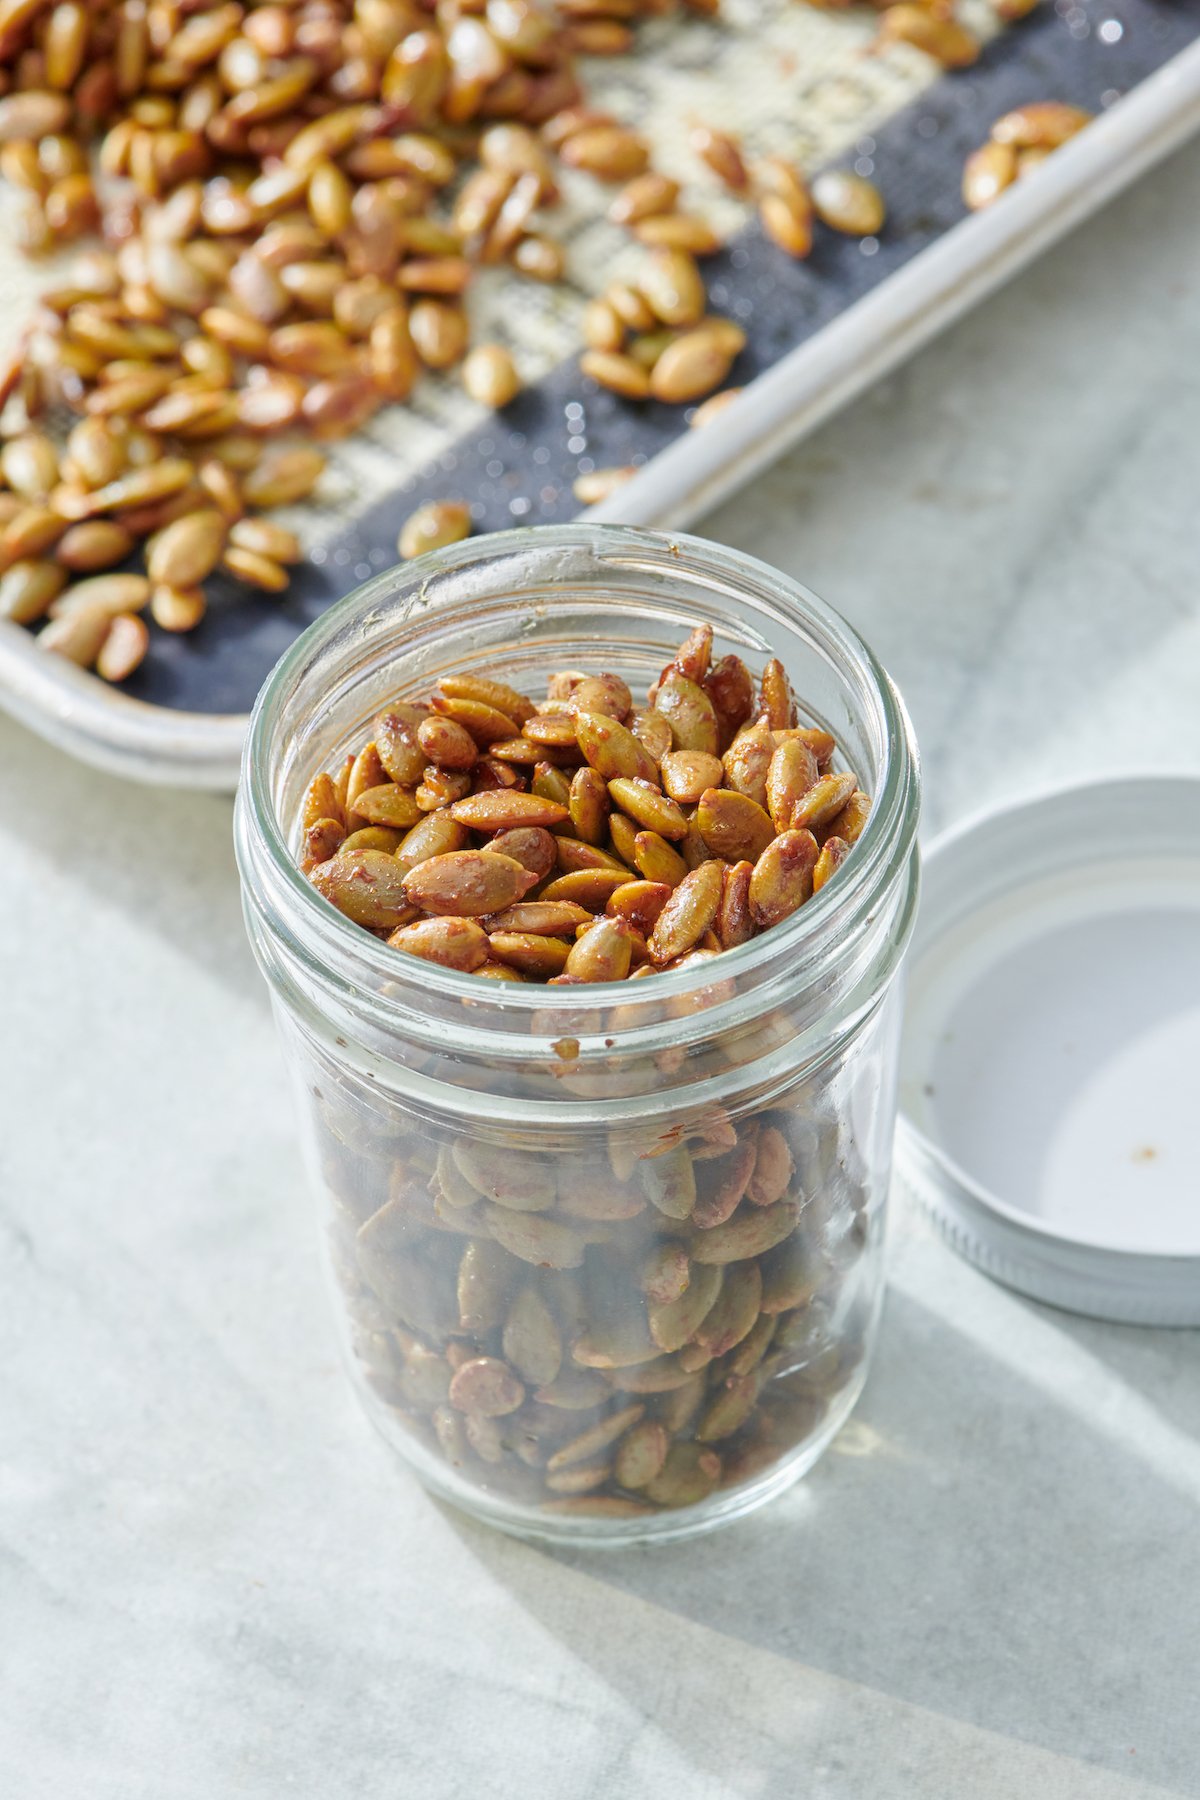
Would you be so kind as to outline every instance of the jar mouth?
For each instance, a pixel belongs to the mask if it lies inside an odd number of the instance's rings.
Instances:
[[[664,1007],[685,1010],[687,1001],[724,984],[742,993],[770,981],[771,1004],[779,1003],[783,989],[861,928],[902,871],[914,848],[919,800],[916,745],[901,698],[873,652],[838,613],[799,584],[759,560],[690,535],[616,526],[579,524],[520,529],[467,540],[376,577],[335,604],[304,632],[277,663],[256,700],[244,750],[235,832],[247,900],[312,977],[347,1001],[382,1007],[402,1029],[423,1015],[437,1018],[444,1041],[449,1011],[475,1036],[482,1030],[501,1057],[518,1044],[526,1062],[539,1044],[551,1059],[554,1040],[598,1035],[610,1054],[613,1040],[603,1036],[615,1004],[622,1008],[621,1042],[628,1042],[641,1014],[649,1026],[661,1025]],[[873,802],[865,828],[839,874],[788,920],[711,960],[658,974],[650,981],[561,986],[489,981],[398,953],[338,913],[300,871],[277,800],[280,766],[297,755],[295,743],[281,742],[287,705],[328,665],[331,679],[347,645],[387,626],[388,653],[398,666],[417,637],[432,638],[452,612],[463,577],[485,565],[520,562],[538,558],[538,606],[550,609],[592,580],[642,578],[668,596],[677,581],[701,623],[697,592],[735,598],[745,648],[773,654],[764,623],[800,632],[852,690],[874,747]],[[723,1029],[726,1000],[707,1001],[703,1012],[705,1032]],[[513,671],[491,665],[498,677],[516,681]],[[905,945],[893,943],[893,967]],[[631,603],[631,620],[647,612]],[[318,768],[303,770],[305,785]]]

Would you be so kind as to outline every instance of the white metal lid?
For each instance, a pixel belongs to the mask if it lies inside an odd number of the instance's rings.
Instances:
[[[898,1180],[927,1208],[951,1244],[988,1273],[1024,1293],[1071,1310],[1128,1323],[1200,1326],[1200,776],[1147,774],[1059,791],[982,815],[942,836],[925,854],[922,902],[909,958],[896,1163]]]

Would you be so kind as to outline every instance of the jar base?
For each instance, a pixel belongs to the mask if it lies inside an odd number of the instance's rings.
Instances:
[[[762,1507],[801,1480],[820,1459],[851,1414],[861,1394],[867,1374],[865,1365],[839,1394],[815,1432],[767,1471],[690,1506],[629,1518],[575,1517],[545,1513],[486,1494],[461,1480],[405,1434],[398,1433],[393,1412],[367,1390],[355,1386],[362,1404],[374,1427],[427,1491],[465,1515],[523,1541],[550,1546],[608,1550],[643,1544],[669,1544],[700,1537],[734,1523]]]

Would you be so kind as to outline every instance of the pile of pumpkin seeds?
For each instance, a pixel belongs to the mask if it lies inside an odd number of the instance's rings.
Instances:
[[[846,1138],[840,1068],[738,1117],[718,1106],[641,1144],[614,1136],[557,1158],[528,1137],[498,1143],[413,1122],[399,1107],[380,1132],[380,1096],[352,1099],[352,1076],[321,1090],[324,1150],[335,1206],[334,1249],[362,1371],[386,1417],[484,1490],[558,1512],[619,1519],[694,1503],[760,1473],[808,1442],[857,1381],[871,1306],[873,1208],[863,1149]],[[832,735],[802,723],[782,664],[768,661],[757,683],[738,656],[712,657],[712,629],[696,627],[638,705],[619,676],[562,671],[537,705],[498,677],[472,674],[443,678],[425,704],[395,703],[376,718],[372,740],[308,789],[298,855],[315,887],[349,919],[399,952],[499,982],[624,983],[707,962],[794,914],[850,857],[870,808],[852,773],[838,770]]]
[[[443,678],[426,703],[395,703],[376,719],[372,738],[335,773],[322,773],[312,782],[304,804],[302,866],[321,893],[345,916],[402,952],[487,978],[572,984],[633,979],[732,948],[787,919],[836,873],[864,828],[871,804],[851,772],[833,768],[836,745],[828,731],[799,723],[796,702],[782,664],[768,661],[757,688],[736,654],[712,661],[712,629],[694,629],[638,708],[620,676],[561,673],[538,705],[494,677],[468,674]]]
[[[30,256],[90,237],[64,284],[44,295],[0,374],[0,616],[40,630],[39,644],[118,682],[138,668],[150,643],[146,617],[166,632],[192,631],[206,615],[206,580],[218,571],[261,593],[284,594],[302,550],[294,534],[260,513],[312,493],[326,463],[318,444],[353,434],[384,405],[405,401],[423,371],[459,370],[465,391],[482,406],[503,408],[520,392],[521,374],[506,345],[472,344],[466,299],[477,268],[504,264],[514,279],[560,282],[566,261],[552,228],[560,164],[616,191],[607,214],[647,250],[636,280],[612,284],[584,310],[581,375],[632,399],[715,408],[744,340],[739,325],[709,313],[700,262],[722,245],[708,220],[680,207],[679,183],[655,169],[643,134],[587,103],[576,59],[631,52],[640,20],[669,10],[675,0],[358,0],[197,0],[5,0],[0,6],[0,174],[21,194],[20,245]],[[861,236],[880,231],[886,209],[874,185],[852,171],[826,171],[811,184],[786,158],[749,159],[731,135],[699,123],[691,137],[696,164],[757,210],[763,230],[790,257],[808,256],[816,225]],[[876,46],[913,45],[950,69],[973,62],[979,44],[945,9],[895,3],[882,12]],[[415,555],[470,531],[466,505],[445,500],[406,524],[399,553]],[[611,492],[626,470],[584,476],[581,500]],[[1003,18],[1021,17],[1036,0],[997,0]],[[691,11],[714,15],[719,0],[683,0]]]

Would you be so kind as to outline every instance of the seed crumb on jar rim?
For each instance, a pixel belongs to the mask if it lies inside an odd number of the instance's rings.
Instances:
[[[732,949],[789,918],[834,879],[862,830],[870,804],[851,771],[831,767],[837,746],[822,728],[799,725],[798,705],[781,663],[769,661],[757,682],[736,655],[712,660],[712,630],[700,625],[689,635],[639,707],[624,680],[565,671],[551,676],[541,705],[494,674],[446,676],[425,700],[387,708],[343,775],[316,775],[303,803],[301,866],[323,897],[355,924],[386,936],[392,950],[464,972],[558,985],[611,984],[682,966],[689,957]],[[451,521],[461,536],[469,521],[462,506]],[[665,1188],[651,1196],[664,1210],[674,1203]],[[436,515],[427,530],[437,533],[448,523]]]

